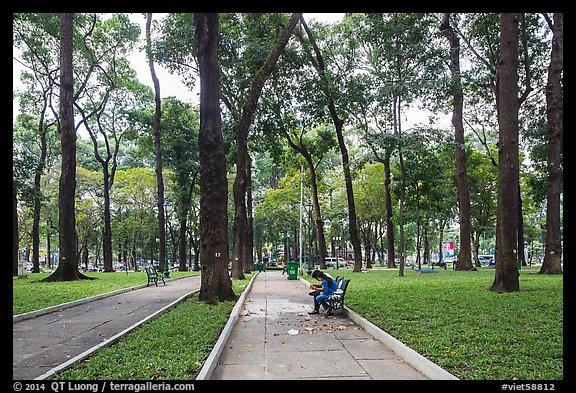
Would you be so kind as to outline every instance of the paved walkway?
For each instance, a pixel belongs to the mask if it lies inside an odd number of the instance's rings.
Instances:
[[[69,307],[31,318],[13,322],[13,380],[28,380],[45,376],[66,364],[88,355],[91,351],[115,341],[128,331],[174,305],[200,288],[200,276],[190,276],[166,281],[166,285],[151,286],[125,292]]]
[[[312,315],[307,314],[312,310],[313,299],[309,296],[306,284],[299,280],[290,280],[279,271],[266,271],[256,277],[241,309],[240,313],[213,371],[207,378],[212,380],[229,379],[352,379],[405,380],[428,379],[423,373],[417,370],[391,349],[339,311],[334,316]],[[355,284],[352,278],[350,288]]]
[[[397,379],[457,379],[350,310],[343,315],[339,311],[333,316],[309,315],[314,300],[307,294],[309,290],[304,280],[290,280],[280,271],[266,271],[256,275],[234,308],[228,322],[196,379],[271,379]],[[191,276],[184,278],[169,280],[163,285],[140,288],[67,307],[27,319],[13,318],[13,380],[43,379],[87,356],[102,346],[109,345],[134,328],[170,308],[200,288],[200,276]],[[355,284],[353,278],[349,288]]]

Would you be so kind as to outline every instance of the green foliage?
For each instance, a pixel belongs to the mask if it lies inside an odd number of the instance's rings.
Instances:
[[[192,90],[195,83],[194,73],[192,71],[195,67],[196,59],[195,38],[195,25],[192,13],[169,13],[161,23],[154,21],[152,28],[152,49],[154,60],[165,66],[168,70],[177,74],[183,78],[185,84]]]
[[[364,206],[364,209],[357,210],[357,213],[365,216],[372,215],[376,216],[384,214],[385,202],[383,193],[384,185],[384,166],[380,163],[374,164],[367,164],[360,170],[355,182],[354,182],[356,194],[355,195],[358,206],[356,207]]]
[[[445,114],[449,99],[448,44],[438,29],[439,13],[349,13],[339,24],[309,23],[325,60],[327,86],[322,83],[311,60],[314,56],[306,34],[292,37],[262,92],[249,137],[250,154],[253,158],[254,231],[264,249],[281,243],[286,231],[298,226],[299,168],[304,161],[287,146],[286,134],[303,143],[317,163],[321,210],[330,235],[347,238],[347,201],[338,151],[326,104],[326,93],[334,98],[338,115],[344,122],[359,219],[372,222],[383,219],[383,188],[371,165],[391,153],[393,222],[397,223],[400,176],[397,148],[402,147],[407,183],[404,218],[408,254],[414,251],[418,223],[438,228],[457,219],[457,199],[451,127],[442,132],[435,125],[406,128],[407,108],[419,104]],[[126,58],[143,32],[124,14],[76,14],[75,19],[75,91],[79,93],[76,111],[90,112],[110,94],[102,113],[87,120],[96,131],[96,122],[102,126],[96,149],[104,159],[118,146],[117,172],[112,189],[112,233],[114,247],[135,245],[138,257],[156,253],[155,190],[150,177],[154,162],[152,136],[153,90],[139,83]],[[487,154],[497,157],[497,122],[492,89],[498,57],[498,13],[451,13],[451,21],[460,38],[468,180],[471,198],[473,235],[494,242],[497,168],[492,165]],[[16,186],[22,251],[30,243],[31,202],[36,196],[31,184],[39,154],[38,122],[44,90],[55,106],[53,79],[57,80],[59,23],[57,13],[21,13],[13,15],[13,41],[25,70],[21,76],[26,88],[18,93],[21,113],[13,127],[13,179]],[[521,142],[530,155],[530,166],[521,169],[524,222],[527,241],[534,245],[542,238],[546,177],[546,112],[544,95],[551,35],[541,14],[527,13],[525,22],[528,51],[521,51],[520,88],[527,79],[523,59],[528,55],[533,91],[521,107]],[[290,14],[282,13],[220,13],[220,45],[222,125],[230,165],[235,160],[233,127],[255,71],[260,67]],[[162,101],[162,145],[166,171],[166,195],[184,211],[199,206],[192,181],[198,167],[197,133],[198,121],[196,108],[170,97]],[[197,77],[193,13],[170,13],[153,23],[153,57],[192,88]],[[87,239],[91,253],[96,249],[102,224],[101,163],[95,158],[94,147],[80,126],[77,143],[77,165],[87,170],[77,170],[77,228],[80,239]],[[58,127],[49,127],[47,164],[42,177],[42,233],[57,225]],[[54,122],[54,110],[46,110],[46,123]],[[308,173],[304,175],[305,199],[309,195]],[[58,251],[57,236],[52,236],[52,250]],[[90,74],[85,90],[79,88]],[[172,213],[170,227],[176,227]]]

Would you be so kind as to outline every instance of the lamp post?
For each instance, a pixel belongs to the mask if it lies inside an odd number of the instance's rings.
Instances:
[[[302,218],[303,212],[303,175],[304,169],[303,165],[301,165],[300,188],[300,205],[299,228],[299,269],[301,272],[302,266],[302,254],[303,252],[302,247],[303,233],[302,235],[303,216]]]
[[[286,235],[286,245],[285,258],[285,262],[287,268],[290,261],[290,244],[289,233],[287,230]]]
[[[343,239],[339,236],[338,236],[334,238],[336,242],[336,253],[335,257],[336,261],[336,265],[335,269],[338,269],[338,264],[339,266],[338,259],[340,254],[341,248],[340,240]]]
[[[168,213],[170,206],[171,208],[171,203],[167,200],[163,203],[165,215],[164,213],[165,219],[165,240],[166,248],[165,257],[164,274],[165,278],[169,278],[169,273],[168,242]]]

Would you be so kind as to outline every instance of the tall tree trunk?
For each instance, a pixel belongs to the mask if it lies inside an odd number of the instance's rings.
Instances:
[[[46,239],[46,258],[49,270],[53,268],[52,263],[53,260],[51,250],[51,235],[52,221],[50,217],[48,220]]]
[[[401,114],[400,107],[401,99],[399,95],[394,101],[393,107],[394,115],[394,132],[398,137],[398,153],[401,177],[400,187],[398,220],[399,224],[399,275],[400,277],[404,276],[405,258],[405,245],[404,222],[404,209],[406,189],[406,169],[404,163],[402,150],[401,127]],[[398,67],[398,75],[400,72],[400,67]]]
[[[254,270],[254,263],[253,254],[254,246],[253,229],[252,188],[252,177],[251,170],[252,160],[249,154],[247,154],[246,177],[247,186],[246,189],[246,196],[247,200],[246,205],[247,211],[247,224],[245,242],[243,249],[243,262],[244,272],[249,273]]]
[[[482,265],[481,264],[479,260],[480,232],[481,231],[475,231],[473,237],[472,241],[473,247],[473,255],[476,262],[476,264],[474,264],[478,267]]]
[[[548,173],[547,196],[546,235],[546,241],[544,261],[539,273],[546,274],[562,274],[561,263],[562,247],[561,243],[560,218],[560,198],[562,179],[562,151],[563,129],[562,77],[563,65],[563,13],[554,13],[554,20],[551,57],[548,74],[548,81],[546,90],[548,130],[547,153],[547,165]]]
[[[399,211],[398,215],[399,219],[399,249],[400,247],[399,256],[399,276],[404,276],[405,256],[405,247],[404,224],[404,207],[405,195],[406,175],[405,168],[403,162],[403,156],[401,150],[399,152],[399,157],[401,172],[401,183],[399,203]]]
[[[17,198],[17,194],[16,189],[14,183],[13,184],[13,233],[12,237],[13,249],[13,276],[17,276],[18,274],[19,247],[19,236],[18,223],[18,219],[17,204],[18,206]]]
[[[200,270],[199,259],[199,239],[195,239],[195,232],[192,227],[192,225],[188,226],[189,241],[190,255],[190,259],[194,254],[194,259],[192,271],[198,271]],[[191,252],[194,251],[193,253]]]
[[[365,240],[364,242],[365,246],[365,260],[367,270],[372,268],[372,263],[370,253],[372,248],[371,243],[371,227],[372,225],[369,221],[367,224],[367,228]]]
[[[519,19],[517,13],[503,13],[500,17],[500,62],[497,73],[497,101],[499,132],[499,144],[498,209],[496,235],[496,255],[495,276],[490,290],[497,292],[513,292],[519,290],[519,275],[517,267],[518,255],[517,243],[518,229],[518,193],[519,171],[518,118],[519,99],[518,94],[518,55]]]
[[[243,247],[245,243],[247,224],[247,215],[245,198],[246,190],[246,163],[239,164],[239,161],[245,161],[247,154],[247,139],[237,133],[236,136],[237,145],[236,156],[236,173],[233,185],[234,210],[233,233],[232,258],[231,277],[237,279],[244,279],[243,254]]]
[[[236,300],[228,270],[227,215],[228,193],[226,163],[221,126],[219,95],[220,88],[218,54],[219,21],[217,13],[195,13],[196,32],[195,34],[200,80],[200,127],[198,141],[200,156],[200,246],[201,277],[200,300],[212,304],[216,301]]]
[[[338,142],[342,157],[342,163],[347,195],[349,222],[349,233],[354,252],[354,272],[360,272],[362,267],[362,262],[361,245],[357,225],[357,220],[355,208],[355,204],[349,159],[348,153],[343,136],[343,121],[337,117],[334,105],[332,102],[333,111],[331,111],[335,125]]]
[[[439,257],[438,262],[440,263],[444,260],[444,256],[442,250],[442,244],[443,240],[444,228],[445,224],[443,219],[440,224],[439,236],[438,243],[438,253]]]
[[[525,89],[521,97],[519,97],[519,108],[523,102],[527,99],[528,95],[533,89],[531,85],[531,81],[530,58],[528,49],[527,34],[527,25],[524,12],[523,14],[519,14],[522,28],[521,31],[521,37],[523,53],[525,76]],[[518,182],[517,204],[518,224],[517,243],[518,255],[518,259],[521,266],[526,266],[526,263],[524,249],[524,231],[523,208],[522,198],[521,194],[520,183]]]
[[[423,232],[424,252],[424,263],[429,265],[430,267],[430,243],[428,235],[428,230],[427,225],[426,223],[423,227]]]
[[[179,271],[187,271],[186,248],[186,241],[187,223],[187,219],[185,215],[182,217],[180,217],[179,223],[180,227],[179,232],[178,247],[179,257],[178,255],[179,263]]]
[[[159,271],[165,271],[166,249],[165,218],[164,209],[164,185],[162,169],[162,160],[160,134],[161,106],[161,101],[159,80],[156,75],[154,65],[151,48],[151,39],[150,32],[152,13],[148,13],[146,27],[146,49],[151,76],[154,84],[155,96],[154,140],[155,158],[155,170],[157,181],[157,208],[158,212],[157,216],[159,239]]]
[[[247,185],[246,168],[248,150],[247,146],[248,132],[263,86],[275,67],[278,60],[295,28],[301,14],[293,14],[275,46],[262,66],[257,72],[251,84],[248,97],[243,106],[240,118],[234,127],[237,147],[236,154],[236,174],[233,186],[233,193],[235,210],[233,228],[232,273],[232,278],[244,279],[242,257],[244,253],[243,249],[246,245],[247,227],[248,223],[245,198]]]
[[[391,174],[390,165],[391,149],[386,149],[385,156],[383,161],[385,174],[385,183],[384,181],[385,188],[386,210],[386,226],[387,248],[387,268],[396,268],[395,260],[394,237],[394,224],[392,220],[393,214],[391,192]]]
[[[526,262],[524,250],[524,230],[523,209],[523,205],[521,195],[520,182],[518,182],[518,193],[517,212],[518,218],[517,239],[518,245],[517,243],[518,253],[518,260],[521,266],[526,266]]]
[[[58,267],[53,273],[41,281],[69,281],[89,278],[78,271],[77,239],[75,209],[76,173],[76,132],[74,124],[73,93],[73,13],[61,13],[60,18],[60,106],[59,110],[61,145],[61,174],[59,182],[59,194],[58,198],[59,214],[59,233],[60,255]]]
[[[453,99],[452,126],[454,126],[455,140],[456,171],[459,208],[460,242],[460,247],[458,255],[458,265],[456,270],[469,270],[473,268],[471,257],[470,228],[470,197],[467,179],[466,158],[464,147],[463,104],[463,95],[460,70],[460,42],[449,22],[450,13],[445,13],[440,28],[440,30],[445,32],[447,38],[450,44],[451,51],[450,60],[450,68],[452,76],[452,81],[451,88]]]
[[[108,161],[103,165],[103,187],[104,209],[104,224],[102,241],[103,249],[103,258],[104,272],[113,272],[113,260],[112,243],[111,222],[110,199],[110,177],[108,169]]]
[[[349,222],[349,233],[354,252],[354,272],[360,272],[362,267],[362,263],[361,244],[358,232],[355,205],[348,152],[343,135],[343,120],[338,116],[334,101],[326,75],[324,59],[314,38],[311,31],[302,16],[301,23],[305,30],[315,53],[316,57],[314,64],[320,77],[325,96],[328,102],[328,108],[335,127],[338,143],[342,158],[342,163],[347,195]]]
[[[312,198],[312,202],[314,209],[314,215],[316,230],[319,259],[320,266],[325,266],[325,260],[327,252],[326,247],[326,243],[324,231],[324,224],[321,213],[318,192],[316,170],[312,162],[311,157],[308,156],[307,161],[310,173],[311,179]]]
[[[186,249],[188,227],[189,225],[188,218],[191,207],[193,190],[195,185],[198,172],[194,171],[192,175],[192,180],[190,184],[187,184],[186,176],[179,174],[177,184],[183,190],[187,188],[188,192],[182,192],[178,193],[178,199],[177,206],[178,204],[177,214],[179,225],[179,235],[177,240],[178,244],[178,271],[188,271],[187,248]]]
[[[33,213],[32,236],[32,273],[40,273],[39,258],[39,253],[40,235],[39,231],[40,223],[41,201],[41,177],[44,170],[47,152],[46,133],[46,126],[44,122],[44,118],[48,100],[47,97],[48,92],[46,89],[43,93],[43,106],[40,115],[38,127],[38,133],[40,138],[41,154],[35,171],[34,184],[34,200]]]

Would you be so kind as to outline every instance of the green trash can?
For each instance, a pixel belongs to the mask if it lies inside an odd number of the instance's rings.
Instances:
[[[288,279],[291,280],[296,280],[298,275],[298,269],[299,265],[298,263],[290,262],[289,264],[288,262],[287,269]]]
[[[265,265],[262,263],[257,263],[253,266],[255,266],[255,270],[258,271],[265,271]]]

